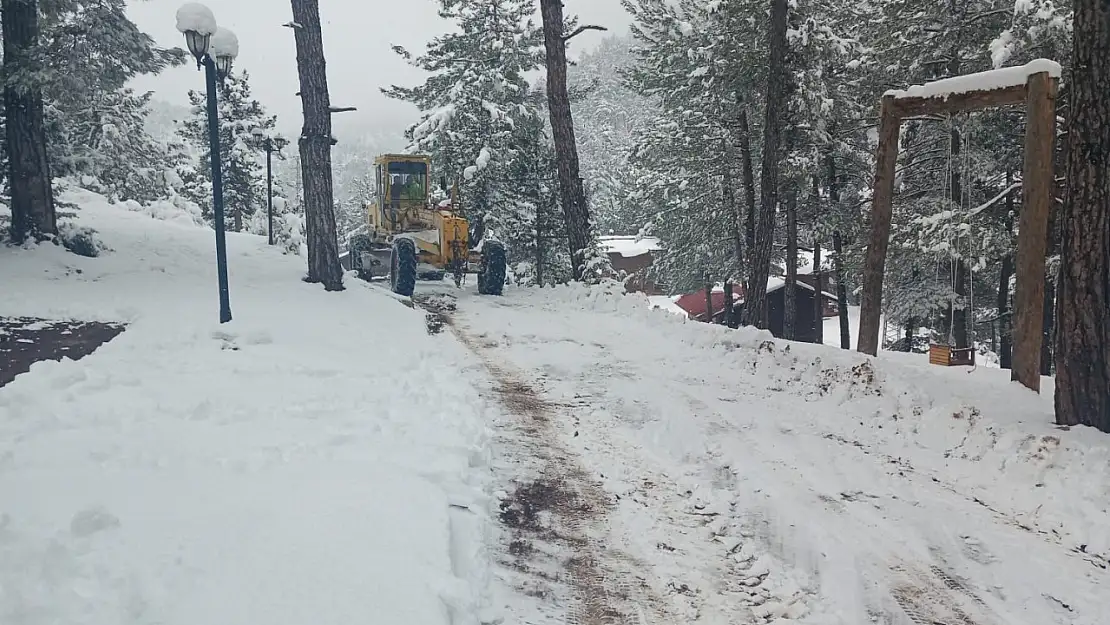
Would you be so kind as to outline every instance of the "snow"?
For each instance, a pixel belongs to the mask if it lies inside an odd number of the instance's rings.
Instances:
[[[217,293],[212,230],[177,220],[161,221],[78,190],[62,197],[79,206],[77,225],[94,227],[112,251],[94,259],[80,258],[48,243],[29,250],[0,247],[0,314],[127,322],[127,330],[84,360],[40,363],[0,390],[0,624],[19,625],[46,623],[275,623],[476,623],[490,582],[482,535],[489,518],[484,485],[489,405],[461,372],[473,364],[465,349],[443,336],[428,336],[423,316],[353,279],[344,293],[329,293],[303,282],[304,258],[284,255],[260,237],[228,233],[232,323],[217,324]]]
[[[176,27],[180,33],[195,32],[201,35],[212,35],[217,32],[217,24],[213,12],[206,6],[199,3],[186,3],[179,8],[176,14]]]
[[[63,197],[81,207],[74,226],[95,228],[109,250],[97,259],[76,257],[48,244],[29,249],[0,248],[0,314],[126,322],[125,332],[83,360],[38,364],[0,390],[0,623],[18,625],[45,623],[330,623],[369,622],[439,624],[601,622],[591,601],[621,612],[620,622],[830,624],[922,622],[1024,625],[1102,625],[1110,592],[1104,578],[1110,547],[1110,440],[1092,429],[1053,427],[1051,379],[1040,397],[1011,382],[1004,370],[930,367],[924,355],[889,354],[873,359],[851,351],[775,340],[766,332],[689,322],[665,308],[670,299],[623,294],[623,284],[507,289],[505,298],[477,297],[472,290],[420,283],[439,300],[458,299],[449,331],[433,336],[423,316],[377,288],[348,277],[346,291],[332,294],[302,282],[303,260],[267,246],[261,237],[228,234],[233,323],[218,325],[211,230],[169,216],[164,221],[78,190]],[[555,496],[534,520],[543,530],[524,543],[495,518],[524,483],[544,478],[569,480],[573,506]]]
[[[924,85],[916,85],[904,90],[889,90],[884,95],[899,99],[910,98],[945,98],[949,96],[974,91],[986,91],[1007,88],[1026,84],[1030,76],[1046,71],[1051,77],[1058,78],[1062,75],[1060,63],[1046,59],[1037,59],[1024,65],[997,69],[949,78],[928,83]]]
[[[717,549],[682,542],[683,557],[662,554],[655,544],[675,540],[670,522],[685,527],[679,502],[659,510],[668,495],[642,494],[621,508],[611,532],[632,537],[622,546],[633,557],[644,557],[664,578],[673,575],[692,588],[677,600],[692,602],[705,622],[745,622],[728,611],[752,599],[729,594],[745,574],[723,564],[735,558],[772,571],[756,588],[803,588],[806,592],[754,600],[807,607],[806,623],[871,622],[870,614],[900,610],[898,602],[920,597],[929,622],[959,622],[955,608],[969,614],[969,621],[1028,625],[1103,622],[1107,592],[1103,570],[1110,547],[1110,440],[1089,428],[1060,429],[1053,426],[1051,380],[1040,397],[1010,382],[1005,370],[929,367],[925,354],[884,354],[878,361],[850,351],[781,341],[751,329],[732,331],[649,309],[644,296],[569,287],[509,294],[515,314],[474,303],[465,323],[499,348],[499,356],[541,378],[551,402],[587,402],[581,413],[565,414],[569,439],[617,494],[620,483],[678,484],[704,505],[723,506],[705,530]],[[826,324],[826,340],[839,342],[835,318]],[[953,579],[972,595],[944,590]]]
[[[662,250],[661,241],[656,237],[631,235],[627,236],[610,235],[599,237],[599,242],[603,252],[610,254],[617,254],[627,258],[631,258]]]
[[[685,310],[677,305],[676,300],[679,296],[648,296],[649,305],[654,309],[659,309],[686,318],[690,314]]]
[[[225,28],[221,27],[211,36],[209,53],[213,58],[226,57],[233,59],[237,58],[239,53],[239,42],[237,37],[233,32]]]

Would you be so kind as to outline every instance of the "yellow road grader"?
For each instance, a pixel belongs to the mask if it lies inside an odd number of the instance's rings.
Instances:
[[[447,274],[452,275],[456,286],[461,286],[467,273],[477,273],[478,289],[481,294],[501,296],[506,276],[506,253],[503,245],[493,241],[475,241],[477,249],[471,249],[470,222],[460,214],[456,192],[450,199],[435,203],[431,194],[431,159],[427,155],[382,155],[375,159],[376,197],[367,206],[368,220],[366,232],[352,237],[349,243],[349,267],[367,280],[388,275],[392,292],[405,296],[412,296],[417,280],[443,280]]]

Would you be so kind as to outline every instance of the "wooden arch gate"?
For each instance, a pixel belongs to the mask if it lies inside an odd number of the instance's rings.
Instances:
[[[1040,59],[1026,65],[951,78],[902,91],[887,92],[882,99],[876,171],[874,181],[870,232],[864,268],[860,326],[857,351],[875,356],[879,348],[880,319],[884,275],[890,235],[896,164],[899,148],[900,127],[905,118],[919,115],[967,112],[993,107],[1025,103],[1027,120],[1022,185],[1023,206],[1020,218],[1015,270],[1014,334],[1012,379],[1035,391],[1040,390],[1040,356],[1042,341],[1044,283],[1047,230],[1054,188],[1054,157],[1056,126],[1056,97],[1061,66],[1052,61]]]

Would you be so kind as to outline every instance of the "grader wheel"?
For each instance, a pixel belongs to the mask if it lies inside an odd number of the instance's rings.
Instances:
[[[506,255],[504,245],[498,242],[489,241],[484,244],[478,277],[478,289],[480,294],[502,296],[506,275]]]
[[[391,258],[390,282],[392,291],[396,294],[411,297],[414,292],[417,275],[417,257],[413,240],[401,238],[394,241]]]

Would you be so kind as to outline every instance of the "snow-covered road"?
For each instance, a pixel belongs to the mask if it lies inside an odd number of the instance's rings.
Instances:
[[[559,441],[615,501],[604,522],[595,522],[592,537],[637,566],[648,597],[661,598],[665,611],[648,613],[642,622],[762,622],[784,617],[811,623],[857,623],[1022,625],[1105,623],[1110,613],[1105,561],[1080,552],[1051,532],[1042,533],[1019,519],[1020,502],[1007,506],[1002,474],[993,477],[1003,498],[986,499],[942,465],[920,466],[878,437],[860,440],[864,420],[912,422],[921,419],[979,420],[976,407],[953,411],[897,388],[898,376],[879,373],[864,359],[816,347],[769,342],[754,332],[729,333],[630,308],[617,297],[565,289],[512,292],[502,300],[461,297],[455,328],[491,362],[515,370],[546,404],[561,407],[552,417]],[[1034,447],[1015,450],[1014,466],[1022,463]],[[690,333],[725,332],[699,340]],[[912,444],[928,451],[927,441]]]

